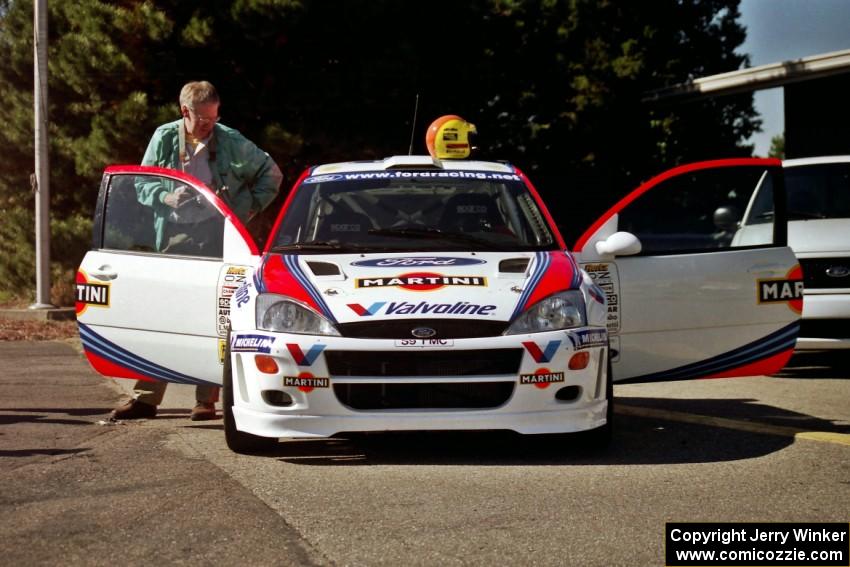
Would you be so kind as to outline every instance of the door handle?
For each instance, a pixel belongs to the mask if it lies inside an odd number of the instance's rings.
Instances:
[[[119,275],[108,265],[104,265],[95,270],[88,272],[93,278],[103,281],[107,281],[116,279]]]

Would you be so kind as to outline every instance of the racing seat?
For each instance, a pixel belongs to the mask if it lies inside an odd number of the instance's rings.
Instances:
[[[492,197],[484,194],[467,193],[454,196],[448,199],[439,224],[441,230],[449,232],[500,232],[506,229],[505,223]]]

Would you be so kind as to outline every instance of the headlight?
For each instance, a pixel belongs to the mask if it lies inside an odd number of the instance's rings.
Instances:
[[[513,321],[504,334],[510,335],[541,332],[573,328],[586,325],[585,305],[580,290],[571,290],[552,295],[540,301]]]
[[[279,332],[300,334],[340,336],[338,332],[328,320],[305,305],[283,296],[274,294],[260,294],[257,299],[256,306],[256,325],[258,329]]]

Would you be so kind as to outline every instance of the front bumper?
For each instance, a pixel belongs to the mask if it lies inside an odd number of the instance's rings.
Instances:
[[[804,300],[800,334],[797,340],[796,350],[823,350],[850,349],[850,290],[806,290]]]
[[[439,343],[385,339],[359,339],[235,331],[231,340],[234,404],[233,413],[238,430],[265,437],[325,437],[344,432],[426,430],[510,430],[527,434],[583,431],[600,427],[606,423],[607,345],[575,346],[586,344],[576,336],[587,329],[508,336],[450,340]],[[588,361],[584,368],[571,370],[568,364],[577,353]],[[347,356],[360,362],[341,365],[340,361]],[[473,364],[461,364],[467,355],[475,360]],[[509,361],[504,356],[513,351],[517,356]],[[500,362],[482,364],[488,357]],[[374,365],[362,362],[373,358]]]

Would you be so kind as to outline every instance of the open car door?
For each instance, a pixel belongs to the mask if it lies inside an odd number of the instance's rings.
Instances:
[[[197,179],[174,170],[141,166],[115,166],[106,168],[99,193],[94,224],[92,249],[86,254],[76,276],[76,312],[81,339],[87,357],[94,369],[105,376],[197,384],[220,384],[231,294],[250,277],[252,267],[258,260],[258,249],[253,239],[223,201]],[[162,201],[168,194],[171,205]]]
[[[747,158],[695,163],[670,170],[643,184],[605,213],[575,244],[574,255],[607,296],[613,375],[616,382],[640,382],[769,374],[778,371],[792,355],[798,331],[803,295],[802,273],[793,252],[786,245],[785,194],[780,160]],[[761,221],[765,228],[756,239],[735,239],[743,213],[764,198],[775,202]]]

